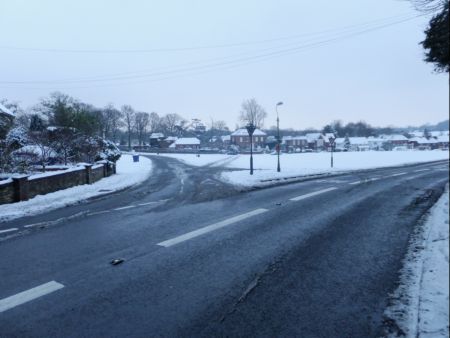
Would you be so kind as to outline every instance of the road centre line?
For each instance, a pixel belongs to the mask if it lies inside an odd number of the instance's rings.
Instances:
[[[143,206],[155,204],[160,203],[158,202],[149,202],[145,203],[141,203],[137,205],[142,206]]]
[[[270,210],[262,208],[238,215],[211,225],[198,229],[165,241],[161,242],[157,244],[158,246],[169,247],[183,242],[205,234],[219,229],[232,224],[263,213],[264,213]]]
[[[10,229],[0,230],[0,234],[5,233],[7,233],[19,230],[18,228],[8,228]]]
[[[298,196],[290,199],[292,201],[297,201],[305,199],[311,197],[337,189],[337,187],[331,187],[329,188],[317,191],[303,195]]]
[[[14,295],[0,300],[0,313],[8,310],[33,300],[51,293],[57,291],[65,286],[55,281],[50,281],[50,282],[43,284],[25,291],[18,293]]]
[[[121,207],[113,209],[113,210],[120,211],[118,210],[123,210],[137,207],[137,205],[128,205],[130,206]]]
[[[403,175],[407,174],[407,172],[400,172],[402,173],[398,173],[390,175],[392,177]]]
[[[425,169],[414,170],[414,172],[419,172],[431,170],[429,168],[425,168]]]
[[[108,213],[112,211],[110,210],[104,210],[102,211],[92,212],[87,214],[87,216],[91,216],[95,215]]]

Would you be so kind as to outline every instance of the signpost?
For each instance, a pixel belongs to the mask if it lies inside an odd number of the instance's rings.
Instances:
[[[253,147],[252,136],[256,128],[256,126],[252,123],[248,123],[246,126],[246,128],[250,138],[250,175],[253,175]]]

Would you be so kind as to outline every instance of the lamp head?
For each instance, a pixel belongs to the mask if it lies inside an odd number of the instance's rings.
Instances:
[[[276,106],[278,106],[283,105],[283,101],[282,103],[281,101],[277,103]]]

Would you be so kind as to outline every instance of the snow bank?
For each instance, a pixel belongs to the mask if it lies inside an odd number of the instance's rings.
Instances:
[[[152,167],[151,162],[148,158],[140,157],[140,162],[133,162],[131,155],[123,154],[117,163],[117,174],[103,179],[91,185],[81,185],[51,193],[44,195],[39,195],[27,201],[0,205],[0,221],[4,221],[49,211],[55,209],[69,205],[78,203],[89,198],[105,194],[132,186],[146,180],[150,175]]]
[[[396,324],[391,327],[391,336],[396,338],[400,332],[407,337],[449,337],[449,215],[448,211],[449,205],[449,193],[448,185],[446,191],[440,199],[432,209],[423,227],[419,237],[413,241],[402,272],[400,285],[393,295],[393,303],[385,312],[386,317]]]
[[[249,165],[249,155],[201,154],[199,158],[194,154],[162,154],[154,156],[166,156],[179,159],[187,164],[195,166],[222,166],[240,170],[224,172],[221,177],[224,181],[237,185],[245,186],[264,185],[264,181],[269,180],[320,174],[334,173],[352,170],[366,169],[417,163],[449,159],[448,151],[435,150],[437,151],[377,151],[355,152],[342,152],[334,153],[334,168],[330,169],[330,159],[331,155],[329,152],[284,154],[280,155],[281,173],[276,172],[277,162],[277,156],[268,154],[254,154],[254,175],[250,176],[248,171]]]

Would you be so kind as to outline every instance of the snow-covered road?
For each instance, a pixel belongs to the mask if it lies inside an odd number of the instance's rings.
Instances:
[[[449,159],[448,151],[435,150],[437,151],[378,151],[356,152],[342,152],[334,153],[334,167],[330,169],[331,154],[327,152],[311,153],[282,154],[280,159],[281,165],[281,172],[276,172],[277,162],[277,156],[266,154],[254,154],[254,175],[250,176],[248,171],[249,165],[249,155],[201,154],[198,158],[197,154],[161,154],[152,156],[166,156],[178,159],[190,165],[197,166],[222,166],[232,169],[240,169],[225,172],[221,174],[221,180],[235,185],[246,186],[255,186],[264,185],[264,181],[283,178],[342,172],[354,170],[377,168]]]

